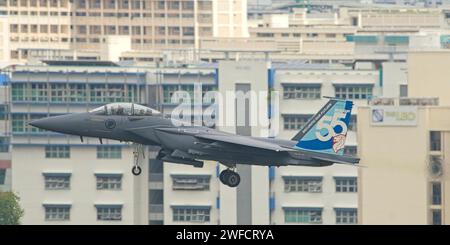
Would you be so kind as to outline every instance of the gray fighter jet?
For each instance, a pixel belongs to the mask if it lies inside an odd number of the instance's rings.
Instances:
[[[329,166],[335,163],[353,165],[358,163],[360,159],[343,155],[345,141],[353,103],[345,100],[330,99],[317,114],[313,116],[299,132],[290,140],[242,136],[228,133],[206,127],[196,126],[174,126],[171,119],[163,115],[158,111],[144,106],[132,103],[114,103],[105,105],[85,113],[71,114],[50,117],[31,121],[31,125],[42,129],[79,136],[83,142],[83,136],[99,138],[101,143],[104,138],[145,145],[159,146],[160,150],[157,158],[163,161],[191,165],[195,167],[203,167],[203,160],[218,161],[228,168],[220,173],[220,179],[222,183],[231,187],[236,187],[240,182],[240,176],[235,170],[236,164],[246,164],[268,166],[285,166],[289,165],[314,167]],[[136,160],[131,172],[136,176],[142,172]]]

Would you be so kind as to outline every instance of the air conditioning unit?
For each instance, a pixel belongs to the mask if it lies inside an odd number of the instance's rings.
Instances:
[[[429,167],[430,175],[432,177],[437,178],[443,175],[443,168],[442,159],[440,156],[431,156]]]

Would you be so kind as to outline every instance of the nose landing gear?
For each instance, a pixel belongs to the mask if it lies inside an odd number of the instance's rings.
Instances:
[[[144,147],[143,145],[138,144],[134,144],[134,149],[133,153],[134,159],[134,164],[131,171],[133,175],[137,176],[141,174],[142,172],[142,170],[140,166],[139,167],[139,163],[140,157],[139,159],[140,154],[142,154],[142,158],[145,158]]]
[[[233,188],[238,186],[240,182],[240,178],[239,174],[232,170],[228,169],[227,169],[225,170],[224,170],[220,173],[219,178],[222,183],[228,186]]]

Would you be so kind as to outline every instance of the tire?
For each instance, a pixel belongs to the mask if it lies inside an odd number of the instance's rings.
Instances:
[[[139,166],[133,166],[132,170],[132,174],[136,176],[140,175],[142,171],[141,167]]]
[[[228,175],[233,171],[231,171],[227,169],[228,170],[224,170],[220,173],[219,177],[219,181],[220,180],[222,184],[227,185],[228,185],[227,182]]]
[[[228,186],[233,188],[238,186],[240,182],[240,176],[239,174],[235,172],[231,172],[228,176],[225,177],[227,177],[226,180]]]

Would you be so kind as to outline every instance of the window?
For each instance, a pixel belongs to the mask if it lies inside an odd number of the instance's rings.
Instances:
[[[373,87],[372,85],[335,85],[335,93],[336,98],[341,99],[369,99],[372,97]]]
[[[432,191],[431,200],[432,205],[441,205],[441,183],[439,182],[434,182],[432,183],[431,184],[431,193]]]
[[[348,127],[348,130],[352,131],[356,131],[357,129],[357,116],[355,115],[351,115]]]
[[[289,177],[285,176],[284,178],[283,176],[285,187],[285,192],[303,192],[318,193],[322,192],[322,177],[293,177],[289,176]]]
[[[4,136],[0,137],[0,152],[9,152],[9,150],[10,138],[8,137],[2,137]]]
[[[90,27],[89,25],[89,30],[90,34],[101,34],[101,26],[97,25],[91,25]]]
[[[70,174],[52,174],[44,173],[45,187],[46,190],[66,190],[70,189]]]
[[[176,36],[180,34],[180,27],[168,27],[168,31],[169,35],[176,35]]]
[[[168,3],[168,9],[171,10],[179,10],[180,2],[178,1],[171,1],[169,2]]]
[[[47,84],[43,83],[35,83],[31,84],[31,101],[46,101],[48,100],[47,89]]]
[[[68,146],[46,146],[45,149],[45,157],[48,158],[70,158],[70,147]]]
[[[257,33],[257,37],[274,37],[274,33]]]
[[[313,115],[283,115],[284,126],[284,130],[301,130],[311,117]]]
[[[141,33],[141,27],[139,26],[132,26],[132,35],[141,35],[142,31]]]
[[[301,223],[314,224],[318,224],[322,223],[322,209],[320,208],[286,208],[284,209],[285,221],[287,223]]]
[[[6,104],[0,104],[0,120],[4,120],[7,119],[8,111],[8,105]]]
[[[92,0],[90,1],[89,2],[89,8],[94,9],[102,8],[101,7],[101,0]]]
[[[124,9],[128,9],[130,4],[129,5],[129,0],[121,0],[119,6],[119,8]]]
[[[54,102],[63,102],[65,98],[66,84],[52,84],[50,85],[51,89],[51,101]]]
[[[194,28],[192,27],[183,27],[183,36],[194,36]]]
[[[15,101],[24,101],[26,98],[26,90],[27,84],[23,83],[13,83],[12,86],[12,100]]]
[[[96,206],[97,210],[97,220],[110,221],[118,221],[122,220],[122,206],[118,205],[117,206],[115,205],[110,206],[106,205],[98,205]]]
[[[442,218],[441,211],[440,209],[436,209],[431,211],[432,213],[432,225],[442,225]]]
[[[90,86],[89,84],[90,90],[90,98],[92,102],[101,102],[106,101],[106,96],[107,98],[106,92],[107,94],[107,89],[105,84],[91,84]]]
[[[19,25],[15,24],[11,24],[10,27],[10,32],[13,33],[18,33],[19,31]]]
[[[83,25],[78,25],[80,26],[76,26],[77,30],[77,33],[80,34],[87,34],[87,26]]]
[[[116,26],[111,26],[107,25],[109,26],[104,26],[104,33],[110,35],[115,35],[116,33]]]
[[[122,158],[121,150],[121,146],[97,146],[97,158],[102,159],[118,159]]]
[[[106,97],[106,101],[109,102],[120,102],[124,101],[125,95],[125,89],[123,84],[110,84],[108,85],[108,89],[109,90],[105,91],[107,96]]]
[[[50,32],[54,34],[57,34],[59,31],[59,26],[57,25],[51,25],[50,28]]]
[[[165,8],[165,1],[159,1],[156,3],[154,4],[158,4],[156,6],[156,9],[160,10],[164,10]]]
[[[433,151],[441,151],[441,132],[439,131],[431,131],[430,134],[430,150]]]
[[[172,175],[173,185],[172,189],[175,190],[209,190],[210,186],[210,176],[198,176],[194,175],[190,176],[188,175],[184,176]]]
[[[141,7],[141,0],[133,0],[132,3],[132,9],[140,9]]]
[[[48,221],[66,221],[70,220],[70,208],[72,208],[68,205],[54,205],[56,206],[50,205],[52,206],[44,206],[45,210],[45,220]]]
[[[337,208],[336,210],[335,208],[336,218],[336,224],[357,224],[357,209],[353,208]]]
[[[40,25],[40,33],[48,33],[48,25]],[[42,11],[41,14],[42,16]]]
[[[335,177],[336,191],[337,192],[357,192],[357,178],[355,177]]]
[[[115,9],[116,1],[114,0],[106,0],[104,4],[104,8],[107,9]]]
[[[86,100],[86,85],[84,84],[69,84],[68,87],[67,96],[68,96],[67,100],[71,102],[81,102]]]
[[[193,10],[194,8],[194,2],[192,1],[183,1],[182,4],[182,9],[185,10]]]
[[[120,190],[122,186],[122,176],[121,174],[109,175],[97,174],[96,177],[96,182],[97,190]]]
[[[283,98],[286,99],[320,99],[321,95],[321,85],[319,84],[287,84],[283,85]]]
[[[15,133],[21,133],[26,132],[27,126],[26,127],[27,121],[27,119],[25,114],[13,114],[12,117],[12,132]]]
[[[130,26],[119,26],[119,35],[129,35],[130,32],[129,27]]]
[[[6,169],[0,169],[0,185],[4,185],[5,184],[6,174]]]
[[[178,85],[163,85],[163,99],[164,103],[171,103],[171,99],[175,92],[178,91],[182,91],[179,87]]]
[[[404,84],[399,85],[400,87],[400,95],[398,96],[403,97],[408,97],[408,85]]]
[[[77,8],[86,8],[86,0],[80,0],[78,1],[77,2],[77,6],[76,4]]]
[[[173,211],[173,221],[176,222],[209,222],[210,220],[210,207],[172,207]]]

